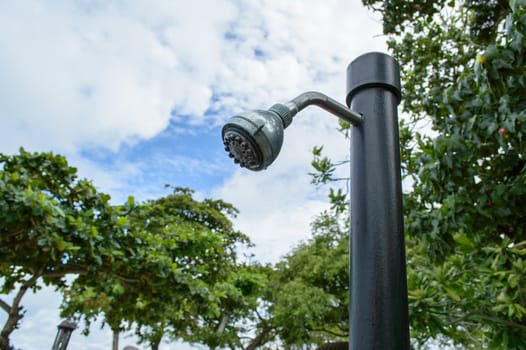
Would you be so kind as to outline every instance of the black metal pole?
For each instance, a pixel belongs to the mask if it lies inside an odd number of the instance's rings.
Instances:
[[[358,126],[351,127],[351,271],[350,306],[350,350],[404,350],[409,349],[409,333],[405,253],[403,228],[399,140],[397,107],[401,98],[400,76],[398,63],[390,56],[380,53],[368,53],[357,58],[347,67],[347,105],[354,111],[363,114],[363,122]]]
[[[51,350],[66,350],[72,333],[77,327],[77,324],[69,318],[60,323],[58,326],[58,331],[53,345]]]

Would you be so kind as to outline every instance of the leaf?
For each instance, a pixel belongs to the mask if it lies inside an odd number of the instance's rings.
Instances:
[[[446,287],[445,289],[447,293],[453,300],[457,302],[461,300],[460,296],[455,290]]]
[[[454,241],[465,251],[469,251],[474,249],[476,247],[475,246],[471,240],[464,234],[459,232],[453,236]]]
[[[125,291],[124,287],[123,287],[118,281],[114,283],[112,287],[112,292],[117,295],[120,295],[124,293]]]

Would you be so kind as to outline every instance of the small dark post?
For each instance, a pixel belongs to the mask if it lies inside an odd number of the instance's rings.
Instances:
[[[66,349],[72,333],[77,327],[77,324],[70,319],[68,319],[61,322],[58,326],[58,331],[53,345],[51,350],[64,350]]]
[[[406,270],[402,209],[400,159],[397,106],[401,99],[399,65],[392,57],[381,53],[368,53],[357,58],[347,67],[347,105],[354,111],[363,114],[363,122],[358,126],[351,128],[351,260],[350,317],[350,350],[409,350],[409,335]]]

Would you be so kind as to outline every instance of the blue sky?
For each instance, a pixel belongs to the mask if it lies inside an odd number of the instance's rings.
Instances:
[[[70,163],[78,168],[80,176],[91,179],[98,189],[111,195],[114,203],[120,203],[130,195],[142,200],[167,194],[164,184],[191,187],[199,198],[220,198],[234,204],[241,212],[234,222],[237,228],[248,234],[256,245],[253,252],[260,262],[274,262],[302,239],[308,238],[311,218],[327,206],[324,192],[312,186],[308,175],[312,146],[324,144],[328,155],[340,160],[348,156],[348,143],[337,134],[337,119],[311,106],[299,115],[286,131],[281,155],[268,170],[256,173],[237,168],[225,154],[220,137],[220,128],[229,116],[244,109],[265,109],[278,102],[284,102],[307,90],[318,90],[344,102],[346,66],[356,57],[369,51],[386,51],[378,17],[364,9],[359,0],[280,0],[112,1],[64,0],[60,1],[4,0],[0,3],[0,152],[10,154],[23,147],[31,151],[51,151],[66,155]],[[26,297],[27,314],[14,336],[14,345],[27,350],[51,347],[58,322],[58,300],[51,290]],[[95,328],[89,338],[74,332],[70,349],[108,349],[111,338],[106,331],[98,332]],[[162,350],[175,349],[174,345],[164,344]]]

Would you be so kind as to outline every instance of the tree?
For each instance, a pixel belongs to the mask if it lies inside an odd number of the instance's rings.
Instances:
[[[218,348],[243,349],[250,350],[264,343],[259,340],[263,335],[257,334],[255,338],[251,338],[256,324],[259,319],[257,310],[260,302],[263,290],[267,282],[266,267],[254,264],[242,264],[231,269],[225,279],[214,286],[214,293],[217,297],[220,311],[220,316],[208,313],[202,313],[200,327],[196,328],[191,336],[185,339],[190,342],[203,344],[212,349]]]
[[[272,315],[272,323],[276,329],[276,333],[285,346],[290,346],[308,344],[319,344],[336,339],[345,339],[348,335],[348,329],[349,257],[348,226],[339,222],[339,218],[326,212],[320,215],[312,224],[312,239],[299,245],[281,261],[276,266],[275,271],[269,284],[269,299],[273,301],[269,311]]]
[[[6,294],[16,290],[11,304],[1,298],[0,305],[8,316],[0,335],[0,349],[5,350],[10,349],[9,336],[18,326],[24,314],[21,302],[24,295],[28,290],[35,292],[40,288],[41,283],[61,288],[66,286],[66,274],[81,275],[110,268],[110,264],[105,264],[105,257],[111,257],[116,247],[114,238],[121,230],[120,224],[109,202],[109,196],[98,192],[89,181],[77,179],[76,169],[68,165],[64,157],[50,153],[29,153],[21,149],[19,154],[11,156],[0,154],[0,259],[1,293]]]
[[[245,316],[256,302],[256,294],[263,282],[262,276],[254,273],[256,268],[237,262],[237,247],[250,244],[247,236],[235,230],[230,220],[238,211],[231,205],[220,200],[195,200],[190,189],[174,188],[173,194],[137,205],[131,196],[123,206],[111,206],[107,195],[97,192],[89,180],[77,180],[76,169],[69,166],[64,157],[47,153],[29,153],[21,149],[19,155],[10,156],[0,155],[2,170],[0,174],[0,271],[2,279],[2,294],[16,291],[12,304],[0,299],[0,307],[9,314],[0,339],[0,349],[10,349],[9,336],[18,325],[23,316],[21,301],[27,289],[37,291],[42,284],[55,286],[64,296],[62,307],[63,316],[75,316],[85,320],[87,333],[92,320],[102,315],[104,322],[114,331],[114,348],[118,347],[119,332],[123,329],[132,329],[155,350],[164,336],[215,346],[222,346],[231,342],[236,320]]]
[[[428,255],[432,267],[421,272],[421,262],[410,267],[409,290],[413,308],[412,326],[418,340],[442,334],[467,347],[480,348],[479,343],[486,346],[515,349],[526,349],[526,292],[522,286],[526,285],[526,268],[524,261],[526,238],[526,171],[524,138],[526,134],[526,66],[525,61],[526,5],[525,1],[472,1],[462,2],[437,2],[429,14],[407,11],[408,18],[399,24],[399,31],[393,30],[390,46],[401,63],[406,97],[404,107],[414,120],[430,120],[437,135],[433,137],[419,136],[407,162],[408,172],[413,172],[414,188],[406,200],[406,230],[416,240],[415,245]],[[394,12],[384,11],[384,24],[387,18],[393,19]],[[447,10],[439,10],[441,5],[446,6]]]
[[[526,267],[524,258],[526,254],[526,163],[525,159],[526,115],[526,68],[525,60],[526,2],[522,0],[511,1],[447,0],[436,1],[364,0],[364,4],[381,13],[390,50],[400,63],[403,86],[403,104],[404,118],[401,122],[401,150],[404,180],[412,185],[404,200],[405,221],[407,236],[408,280],[412,342],[420,349],[430,342],[443,342],[465,348],[497,348],[526,349]],[[335,165],[315,148],[316,181],[329,182],[333,180]],[[341,205],[344,192],[332,190],[331,198],[336,206]]]
[[[193,191],[183,188],[174,188],[173,194],[136,205],[131,201],[117,209],[126,220],[124,234],[116,238],[122,252],[112,258],[112,269],[96,275],[85,275],[75,281],[69,289],[63,307],[63,314],[79,313],[83,315],[88,328],[91,320],[101,314],[114,333],[116,340],[121,329],[133,329],[143,342],[148,342],[152,349],[157,349],[164,336],[205,344],[212,347],[227,344],[231,339],[232,322],[241,311],[246,308],[247,297],[253,292],[251,282],[257,283],[257,276],[245,272],[245,267],[237,262],[237,247],[249,243],[247,236],[233,229],[229,216],[235,215],[237,211],[231,205],[220,200],[205,199],[199,202],[192,197]]]
[[[238,270],[243,267],[237,262],[237,249],[244,245],[250,244],[248,237],[234,228],[230,218],[236,215],[237,211],[232,205],[220,200],[206,199],[201,202],[195,200],[192,196],[193,191],[181,188],[174,188],[173,194],[148,203],[150,209],[136,215],[132,212],[132,221],[144,226],[149,233],[167,240],[169,244],[167,252],[179,267],[178,283],[184,288],[178,293],[176,307],[185,306],[186,310],[177,319],[171,311],[165,315],[170,337],[206,344],[211,347],[220,346],[227,342],[229,325],[236,311],[236,305],[229,305],[236,300],[241,304],[247,294],[240,281],[247,280]],[[136,332],[141,336],[148,336],[152,328],[145,333],[144,327]],[[154,327],[157,331],[161,327]]]
[[[268,266],[259,271],[267,275],[267,282],[259,294],[259,302],[250,319],[243,322],[255,324],[252,332],[254,335],[242,348],[249,350],[265,346],[270,343],[279,343],[280,347],[285,349],[308,348],[314,349],[317,345],[330,341],[346,339],[348,332],[349,253],[348,226],[341,216],[332,212],[324,212],[315,219],[312,225],[312,238],[300,244],[273,266]]]

